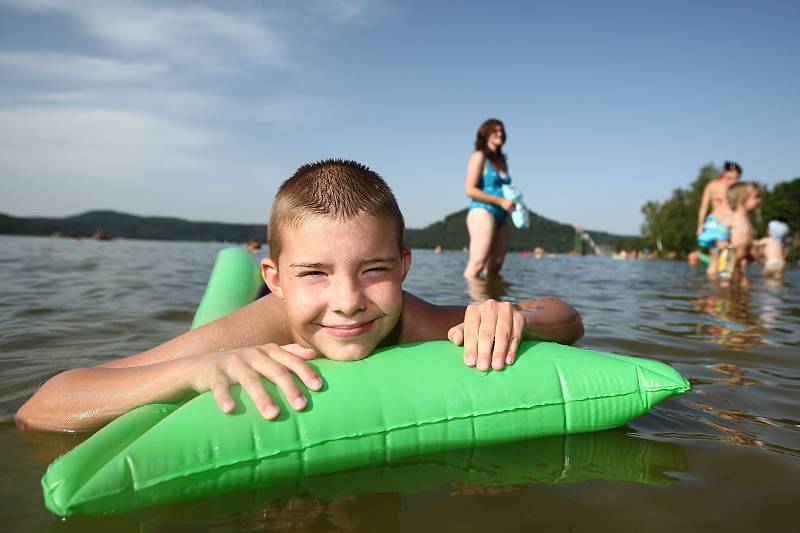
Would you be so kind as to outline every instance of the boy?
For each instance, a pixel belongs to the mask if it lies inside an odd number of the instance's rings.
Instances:
[[[778,280],[782,279],[784,270],[786,265],[785,257],[784,242],[789,236],[789,226],[785,223],[778,220],[771,220],[768,225],[768,236],[758,240],[753,244],[757,247],[763,247],[763,251],[765,262],[763,272],[765,278]]]
[[[729,261],[732,256],[732,269],[729,276],[730,282],[745,286],[749,284],[745,275],[745,271],[753,242],[754,229],[750,219],[751,213],[761,206],[761,199],[759,189],[755,184],[748,182],[740,182],[730,186],[727,192],[727,200],[732,211],[730,227],[730,242]]]
[[[275,383],[295,410],[304,409],[307,401],[291,374],[296,375],[309,390],[320,390],[323,381],[305,361],[320,356],[343,361],[361,360],[379,346],[446,338],[465,347],[465,364],[487,370],[513,363],[522,336],[570,343],[584,334],[580,316],[572,308],[554,297],[526,301],[517,306],[491,300],[469,307],[435,306],[403,292],[401,285],[411,264],[411,251],[403,246],[404,222],[394,196],[380,176],[356,162],[329,160],[301,167],[278,191],[269,221],[270,258],[262,261],[262,274],[272,293],[230,316],[187,333],[149,351],[96,367],[70,370],[52,378],[16,413],[18,425],[48,430],[91,430],[144,403],[179,401],[211,389],[221,410],[229,414],[235,407],[227,387],[239,382],[266,419],[274,419],[280,412],[261,384],[262,375]]]

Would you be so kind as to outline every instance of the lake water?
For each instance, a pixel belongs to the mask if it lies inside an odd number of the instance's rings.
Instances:
[[[782,285],[767,285],[753,268],[751,290],[719,290],[704,279],[703,269],[672,261],[615,261],[600,257],[557,257],[538,259],[511,254],[506,262],[504,283],[468,288],[460,276],[467,256],[459,252],[416,251],[406,289],[437,303],[465,303],[488,294],[514,299],[549,294],[564,298],[582,313],[587,333],[577,346],[661,360],[675,367],[693,383],[692,392],[666,401],[620,430],[469,451],[476,468],[460,470],[431,458],[390,471],[370,471],[332,478],[301,494],[287,486],[283,493],[257,491],[149,509],[123,516],[58,518],[44,508],[39,481],[49,462],[85,437],[17,431],[12,420],[14,412],[47,378],[65,369],[96,364],[143,350],[187,330],[220,244],[116,240],[112,242],[0,236],[0,515],[3,530],[11,531],[413,531],[519,531],[536,529],[582,531],[718,531],[753,530],[798,531],[800,519],[800,269],[790,268]]]

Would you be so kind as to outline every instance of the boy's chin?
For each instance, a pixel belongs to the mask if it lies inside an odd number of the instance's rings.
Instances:
[[[318,351],[322,353],[326,358],[337,361],[355,361],[364,359],[374,352],[376,346],[359,344],[345,344],[343,345],[331,345],[322,347],[318,347]]]

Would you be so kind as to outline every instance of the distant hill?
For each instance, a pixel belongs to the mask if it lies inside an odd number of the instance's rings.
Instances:
[[[20,218],[0,213],[0,234],[44,235],[59,234],[66,236],[91,236],[94,231],[99,228],[114,237],[161,240],[223,241],[244,242],[254,239],[262,241],[266,240],[266,225],[233,224],[213,222],[198,222],[166,217],[144,217],[111,211],[92,211],[75,216],[62,218]]]
[[[62,218],[29,218],[15,217],[0,213],[0,234],[90,236],[99,228],[114,237],[140,239],[245,242],[254,239],[264,241],[266,237],[266,225],[235,224],[212,222],[198,222],[166,217],[144,217],[111,211],[91,211],[79,215]],[[569,252],[574,247],[575,231],[573,226],[560,223],[530,212],[531,228],[518,230],[512,226],[509,248],[513,250],[531,250],[538,245],[551,252]],[[461,249],[469,244],[466,223],[467,210],[464,209],[422,229],[408,229],[406,239],[409,246],[416,248],[432,248],[439,244],[448,249]],[[599,246],[612,245],[618,241],[636,239],[636,237],[621,236],[589,230],[590,234]]]
[[[509,249],[514,251],[531,250],[537,246],[541,246],[548,252],[566,253],[573,249],[575,242],[575,229],[572,225],[560,223],[543,217],[530,210],[530,227],[526,229],[517,229],[512,224],[509,242]],[[468,208],[446,216],[443,220],[434,223],[424,228],[407,230],[406,242],[413,248],[434,248],[437,244],[446,249],[461,249],[468,246],[468,235],[466,227],[466,219]],[[613,248],[617,242],[635,242],[639,237],[616,235],[600,231],[586,230],[600,247],[608,246]]]

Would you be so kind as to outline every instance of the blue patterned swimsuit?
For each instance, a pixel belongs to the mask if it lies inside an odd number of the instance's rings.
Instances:
[[[476,185],[486,193],[503,198],[502,185],[511,183],[511,178],[509,174],[504,177],[501,177],[490,161],[487,161],[486,169]],[[477,208],[483,208],[490,212],[495,218],[498,226],[502,225],[506,220],[508,213],[498,205],[487,203],[472,199],[469,206],[470,210]]]

